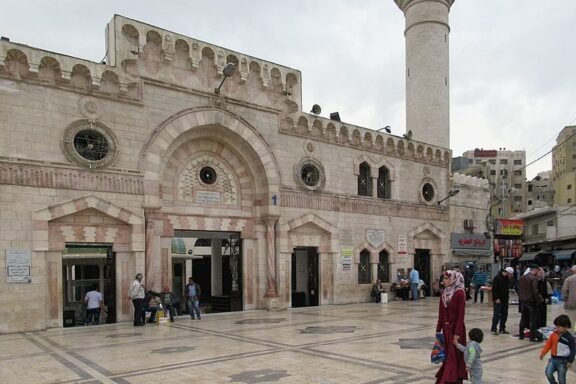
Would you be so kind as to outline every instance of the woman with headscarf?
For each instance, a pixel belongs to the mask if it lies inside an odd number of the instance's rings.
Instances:
[[[453,341],[456,340],[462,344],[466,344],[466,331],[464,322],[465,308],[465,296],[464,277],[457,271],[450,270],[445,272],[444,285],[445,287],[440,300],[438,321],[436,329],[436,332],[443,332],[444,338],[446,357],[436,375],[436,384],[461,383],[468,378],[463,353],[456,348]]]

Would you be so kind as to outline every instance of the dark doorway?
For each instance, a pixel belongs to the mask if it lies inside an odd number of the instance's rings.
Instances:
[[[115,272],[116,255],[110,244],[67,244],[63,253],[62,268],[64,323],[65,327],[83,324],[86,316],[86,310],[84,302],[86,293],[90,291],[93,285],[97,284],[104,298],[105,311],[100,317],[100,324],[107,323],[116,323],[117,319],[116,304],[116,285]]]
[[[200,302],[204,304],[211,302],[211,256],[204,256],[204,257],[192,260],[192,275],[194,282],[200,285],[201,289],[201,293]]]
[[[414,265],[419,273],[420,278],[424,283],[426,287],[424,289],[426,296],[430,296],[431,278],[431,270],[430,249],[416,249],[414,257]]]
[[[292,257],[292,272],[291,276],[292,288],[292,307],[319,306],[319,256],[315,247],[303,247],[301,248],[295,248]]]

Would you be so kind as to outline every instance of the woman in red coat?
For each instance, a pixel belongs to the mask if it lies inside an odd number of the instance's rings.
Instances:
[[[464,321],[465,309],[465,301],[464,279],[461,273],[450,270],[445,273],[444,285],[445,287],[440,300],[438,321],[436,329],[437,333],[442,331],[445,342],[446,357],[439,370],[436,374],[436,384],[461,383],[468,378],[463,353],[457,350],[453,342],[454,339],[465,345],[466,343],[466,333]]]

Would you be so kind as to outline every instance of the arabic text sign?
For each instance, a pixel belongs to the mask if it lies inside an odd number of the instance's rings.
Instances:
[[[497,219],[495,227],[495,235],[521,236],[523,234],[524,224],[523,220],[511,220]]]
[[[27,283],[31,282],[31,252],[28,250],[6,249],[6,269],[7,283],[19,283],[23,282]]]

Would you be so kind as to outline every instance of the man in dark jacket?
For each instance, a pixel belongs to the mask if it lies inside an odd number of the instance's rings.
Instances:
[[[519,285],[519,297],[522,308],[522,313],[519,328],[519,339],[524,339],[524,329],[529,325],[530,333],[530,341],[543,341],[542,335],[536,329],[537,318],[538,314],[537,307],[543,300],[538,291],[538,279],[537,275],[540,268],[536,265],[530,266],[530,272],[525,274],[520,278]]]
[[[514,272],[513,268],[507,266],[504,270],[499,272],[494,278],[492,284],[493,317],[492,320],[491,332],[493,335],[504,334],[510,333],[506,329],[506,323],[508,315],[509,299],[509,293],[511,278]]]

